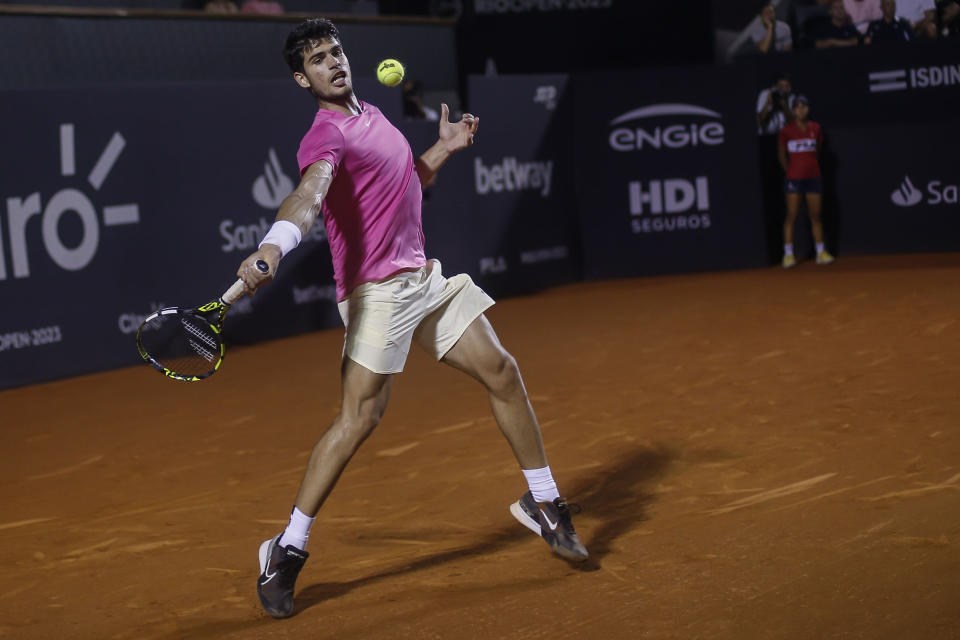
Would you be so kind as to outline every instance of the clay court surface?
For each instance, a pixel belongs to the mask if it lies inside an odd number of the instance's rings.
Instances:
[[[338,409],[341,331],[327,331],[231,350],[220,374],[198,385],[173,382],[144,366],[1,392],[0,637],[21,639],[353,638],[959,638],[960,629],[960,254],[845,258],[826,268],[807,262],[787,273],[778,268],[578,284],[502,301],[487,314],[524,373],[561,490],[584,509],[574,522],[594,558],[584,566],[570,566],[510,516],[507,508],[526,488],[477,383],[416,351],[396,382],[387,416],[350,465],[314,526],[293,618],[276,622],[261,611],[255,592],[257,545],[284,527],[309,449]]]

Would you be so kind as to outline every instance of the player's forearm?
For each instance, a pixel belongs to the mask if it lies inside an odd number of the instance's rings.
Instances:
[[[318,216],[332,179],[332,167],[325,161],[319,161],[307,169],[299,185],[281,204],[273,224],[260,244],[259,250],[271,253],[270,264],[275,268],[280,259],[299,244],[303,237],[310,231]]]
[[[423,187],[427,187],[433,182],[438,171],[446,162],[452,154],[446,147],[443,142],[439,140],[415,161],[415,169]]]
[[[322,198],[317,198],[311,194],[294,191],[282,202],[274,221],[287,221],[297,226],[302,235],[306,235],[312,227],[319,214],[322,203]]]
[[[277,221],[287,221],[297,226],[302,235],[308,234],[321,210],[322,203],[327,194],[332,178],[332,169],[326,161],[320,161],[308,168],[297,188],[282,202],[275,219]]]
[[[261,251],[267,251],[272,254],[270,263],[275,265],[290,251],[297,246],[312,227],[319,213],[322,202],[322,197],[312,197],[308,192],[302,192],[298,189],[285,198],[278,211],[273,225],[259,246]],[[284,226],[284,223],[291,223]]]

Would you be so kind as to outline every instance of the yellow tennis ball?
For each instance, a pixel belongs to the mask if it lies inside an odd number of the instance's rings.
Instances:
[[[403,79],[405,70],[402,64],[398,61],[394,59],[385,59],[378,64],[377,69],[377,79],[383,84],[390,87],[398,85]]]

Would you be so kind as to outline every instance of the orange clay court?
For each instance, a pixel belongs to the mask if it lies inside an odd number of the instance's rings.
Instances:
[[[507,506],[526,490],[522,476],[492,419],[480,385],[414,350],[381,425],[350,464],[311,532],[309,562],[298,580],[295,617],[278,621],[263,613],[256,597],[257,547],[284,527],[309,449],[338,409],[341,330],[330,330],[231,350],[220,373],[201,384],[173,383],[145,365],[0,393],[2,464],[0,471],[0,637],[21,639],[592,638],[960,638],[960,254],[842,258],[832,265],[645,278],[573,285],[502,301],[487,314],[524,373],[562,493],[584,508],[574,523],[593,557],[585,566],[568,565],[510,516]]]

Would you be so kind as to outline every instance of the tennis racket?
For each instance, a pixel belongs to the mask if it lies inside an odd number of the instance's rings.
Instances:
[[[198,381],[207,378],[218,370],[226,353],[221,331],[224,319],[229,307],[245,292],[245,285],[239,278],[220,298],[196,308],[171,307],[160,309],[146,317],[138,328],[136,339],[138,351],[144,360],[169,378],[182,381]],[[254,264],[261,273],[267,273],[269,268],[265,261],[259,260]]]

